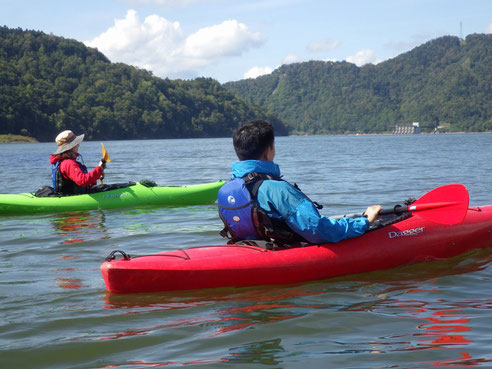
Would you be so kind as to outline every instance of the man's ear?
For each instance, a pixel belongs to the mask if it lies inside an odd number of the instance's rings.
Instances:
[[[262,159],[260,160],[269,161],[273,161],[275,154],[275,147],[274,142],[271,146],[267,147],[262,156]]]

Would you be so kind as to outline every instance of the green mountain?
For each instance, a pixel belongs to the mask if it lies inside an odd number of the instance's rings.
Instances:
[[[147,71],[119,63],[111,63],[103,54],[76,41],[38,32],[0,27],[0,134],[17,134],[33,137],[41,141],[52,141],[61,130],[70,129],[77,133],[85,133],[88,139],[124,139],[202,137],[230,137],[233,131],[241,122],[259,117],[273,121],[278,135],[287,134],[287,128],[278,118],[247,102],[222,86],[214,79],[200,78],[189,81],[157,78]]]
[[[376,65],[369,64],[361,67],[345,62],[333,62],[313,61],[281,66],[270,74],[256,78],[227,83],[222,85],[251,102],[266,108],[280,117],[299,133],[346,133],[350,132],[373,133],[388,131],[391,126],[418,122],[429,131],[440,125],[452,131],[492,131],[492,34],[473,34],[463,40],[450,36],[442,37],[426,43],[408,52]]]

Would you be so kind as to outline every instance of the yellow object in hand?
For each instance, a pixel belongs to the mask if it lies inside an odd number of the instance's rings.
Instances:
[[[103,144],[104,143],[101,143],[102,149],[103,160],[107,162],[110,162],[111,160]]]

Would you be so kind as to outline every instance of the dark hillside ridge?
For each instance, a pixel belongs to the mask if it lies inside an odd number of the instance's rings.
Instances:
[[[278,135],[288,134],[288,128],[275,116],[241,98],[211,78],[200,78],[188,81],[163,79],[153,76],[151,72],[120,63],[112,63],[101,53],[77,41],[46,34],[42,32],[0,27],[0,134],[16,134],[33,137],[41,141],[52,141],[58,132],[67,129],[86,134],[87,139],[134,139],[157,138],[231,137],[233,130],[242,122],[257,118],[270,119],[274,124]]]

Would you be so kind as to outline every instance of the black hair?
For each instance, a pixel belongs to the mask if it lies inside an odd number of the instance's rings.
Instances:
[[[251,120],[240,126],[233,134],[233,145],[239,160],[259,160],[268,147],[272,147],[274,143],[274,130],[273,126],[270,122],[263,120]]]

